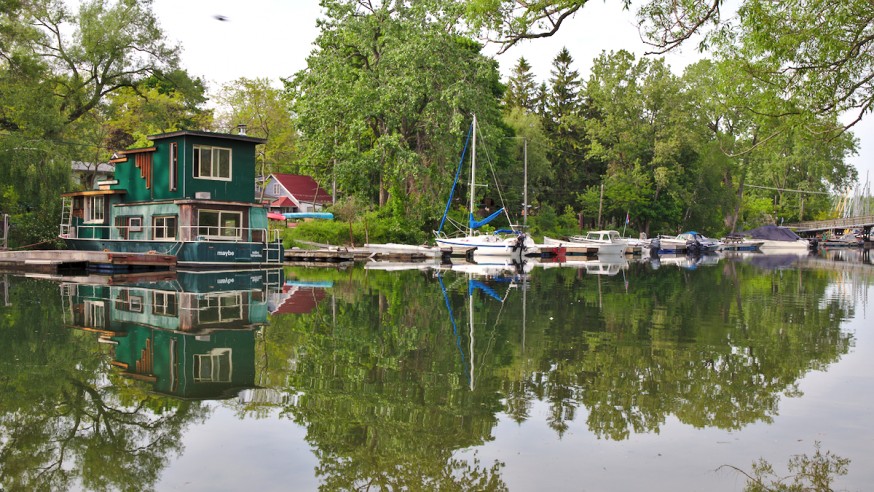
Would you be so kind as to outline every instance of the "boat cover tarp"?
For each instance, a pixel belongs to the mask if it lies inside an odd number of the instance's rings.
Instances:
[[[487,224],[499,216],[503,212],[504,208],[503,207],[498,210],[487,217],[483,219],[478,221],[474,218],[473,214],[470,214],[469,223],[469,228],[476,229],[483,226]]]
[[[764,254],[754,256],[749,262],[756,267],[767,270],[772,270],[790,267],[799,261],[799,256],[792,254]]]
[[[296,212],[294,213],[284,213],[282,214],[284,218],[289,219],[314,218],[331,220],[335,219],[332,213],[324,212]]]
[[[780,241],[795,241],[801,238],[791,230],[787,228],[770,225],[766,225],[742,233],[744,236],[756,239]]]

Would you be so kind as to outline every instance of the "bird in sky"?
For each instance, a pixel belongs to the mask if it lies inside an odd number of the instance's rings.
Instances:
[[[214,15],[214,17],[216,20],[224,22],[229,20],[228,17],[227,17],[223,15]]]

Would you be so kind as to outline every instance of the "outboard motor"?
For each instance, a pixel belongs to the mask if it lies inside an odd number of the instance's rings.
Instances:
[[[519,250],[522,256],[526,248],[525,245],[526,233],[521,233],[517,235],[515,243],[512,248],[514,252]]]
[[[650,240],[650,255],[653,256],[658,256],[659,250],[661,249],[660,245],[660,241],[659,237],[655,237]]]
[[[701,252],[701,246],[700,242],[696,236],[695,238],[687,242],[686,247],[687,245],[687,253],[695,257],[700,256]]]

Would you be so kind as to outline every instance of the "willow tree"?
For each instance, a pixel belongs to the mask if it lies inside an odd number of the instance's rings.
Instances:
[[[440,199],[447,194],[456,162],[463,146],[462,137],[474,113],[479,118],[482,134],[491,135],[500,121],[499,99],[501,90],[496,63],[480,53],[481,46],[457,32],[459,16],[451,2],[366,2],[325,0],[321,3],[326,17],[318,22],[321,32],[305,68],[286,84],[294,97],[294,110],[298,117],[303,162],[318,179],[334,178],[341,193],[358,195],[370,202],[389,207],[394,217],[409,219],[422,225],[437,212]],[[486,138],[494,145],[499,140]]]
[[[151,1],[121,0],[111,3],[97,0],[83,1],[75,13],[63,2],[55,0],[37,0],[30,2],[0,2],[4,14],[0,19],[0,150],[0,185],[4,212],[12,212],[18,243],[27,243],[51,237],[58,218],[58,191],[68,187],[71,160],[88,160],[102,143],[101,132],[92,132],[94,119],[88,117],[101,110],[108,96],[153,76],[163,77],[177,66],[176,48],[167,43],[151,9]],[[89,135],[98,136],[98,141],[90,139]]]

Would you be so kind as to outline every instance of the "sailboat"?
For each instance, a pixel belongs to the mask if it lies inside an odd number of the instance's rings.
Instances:
[[[443,231],[464,160],[463,151],[446,207],[438,229],[435,233],[435,241],[440,248],[450,248],[454,251],[462,251],[466,252],[472,250],[474,255],[506,256],[521,262],[523,257],[528,254],[537,252],[537,248],[533,240],[526,234],[515,229],[497,231],[492,234],[482,233],[476,230],[487,224],[505,212],[505,207],[501,208],[487,217],[478,221],[474,218],[476,179],[476,153],[477,119],[474,115],[468,138],[468,142],[472,135],[471,158],[469,189],[469,218],[466,227],[458,223],[461,234],[452,238]],[[465,143],[465,152],[468,147]]]

